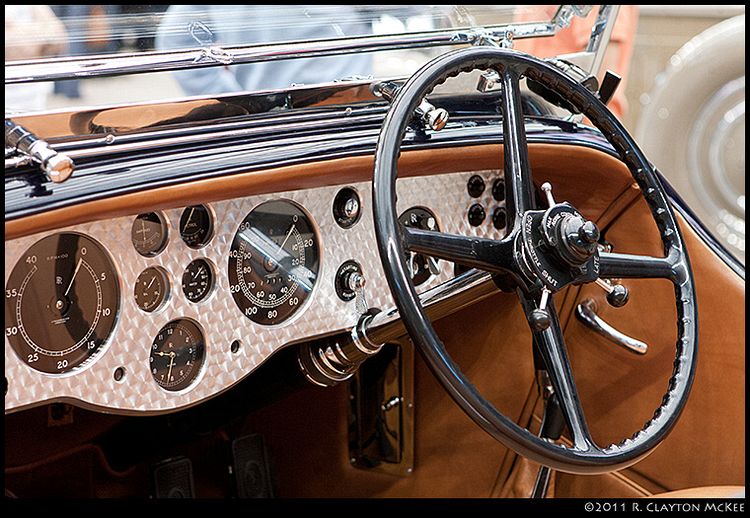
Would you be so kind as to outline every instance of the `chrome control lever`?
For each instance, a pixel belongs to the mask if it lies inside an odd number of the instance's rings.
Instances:
[[[541,185],[541,189],[544,193],[547,199],[549,207],[553,207],[556,203],[552,194],[552,185],[548,182],[546,182]]]
[[[596,312],[596,305],[593,300],[588,299],[577,306],[575,313],[578,320],[591,329],[610,341],[620,346],[633,353],[641,355],[645,355],[648,350],[648,345],[641,341],[628,336],[622,333],[610,325],[599,317]]]
[[[546,308],[549,300],[550,292],[547,288],[543,288],[542,291],[539,307],[533,310],[532,311],[528,318],[533,329],[537,331],[543,331],[550,327],[551,323],[551,318]]]
[[[449,115],[446,109],[436,107],[425,99],[423,99],[415,111],[416,118],[424,125],[435,131],[443,130],[449,119]],[[373,84],[370,91],[375,95],[383,98],[390,102],[394,100],[401,86],[394,82],[388,81]]]

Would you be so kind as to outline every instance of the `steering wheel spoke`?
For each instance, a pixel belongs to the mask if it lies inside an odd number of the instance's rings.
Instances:
[[[490,239],[464,236],[420,229],[411,227],[402,227],[405,247],[410,251],[420,253],[441,259],[449,260],[464,265],[491,272],[511,272],[513,246],[512,241],[497,241]]]
[[[513,214],[514,228],[519,226],[524,213],[535,208],[533,201],[533,184],[528,155],[528,151],[522,107],[518,73],[513,67],[505,67],[501,74],[503,91],[502,100],[504,145],[504,170],[506,190],[506,207],[508,214]]]
[[[598,449],[593,440],[589,431],[572,372],[564,340],[562,329],[557,315],[552,297],[550,297],[546,309],[550,317],[550,326],[542,331],[536,331],[532,329],[534,342],[542,356],[552,385],[559,402],[569,431],[576,449],[582,451],[589,451]],[[519,290],[519,296],[525,311],[528,314],[536,308],[535,301]]]
[[[675,273],[672,261],[668,258],[661,258],[650,256],[627,254],[601,252],[599,258],[599,266],[600,270],[599,277],[607,279],[612,278],[661,278],[674,279]]]

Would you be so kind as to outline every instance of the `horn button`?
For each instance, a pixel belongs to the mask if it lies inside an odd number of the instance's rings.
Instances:
[[[522,272],[533,283],[538,278],[550,292],[556,292],[570,284],[581,284],[595,281],[599,275],[599,258],[597,245],[600,233],[596,225],[584,217],[568,202],[553,205],[545,211],[528,211],[524,214],[521,231],[516,240],[516,252]]]

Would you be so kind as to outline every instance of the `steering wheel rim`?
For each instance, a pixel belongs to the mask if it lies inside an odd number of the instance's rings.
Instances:
[[[516,51],[491,47],[472,47],[445,53],[422,67],[400,89],[385,118],[376,147],[373,186],[373,211],[378,249],[388,283],[406,329],[434,375],[458,405],[491,436],[519,454],[557,470],[578,474],[598,474],[622,469],[644,458],[669,434],[683,410],[693,382],[697,358],[697,314],[693,276],[683,238],[656,172],[621,124],[594,94],[549,64]],[[450,357],[420,305],[418,296],[409,276],[402,249],[408,249],[492,271],[505,271],[526,285],[516,290],[527,314],[532,311],[541,292],[528,288],[552,286],[541,278],[530,278],[520,263],[528,261],[529,251],[524,247],[523,226],[534,215],[533,186],[528,157],[518,81],[525,75],[564,97],[591,120],[620,155],[641,190],[659,230],[666,255],[662,258],[625,254],[596,252],[590,257],[588,283],[598,276],[606,278],[668,278],[675,288],[678,332],[673,370],[661,404],[641,430],[619,443],[600,448],[592,440],[581,408],[561,330],[550,294],[550,328],[531,331],[540,346],[553,386],[558,397],[574,444],[571,448],[539,438],[501,413],[473,386]],[[449,77],[476,69],[495,69],[502,82],[504,169],[506,180],[506,206],[514,224],[502,241],[447,235],[399,226],[396,208],[397,161],[405,131],[422,99]]]

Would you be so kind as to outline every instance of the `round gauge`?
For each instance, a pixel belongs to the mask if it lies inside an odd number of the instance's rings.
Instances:
[[[231,292],[235,302],[246,317],[259,324],[268,325],[278,324],[290,318],[304,303],[312,292],[319,270],[319,250],[313,223],[300,206],[290,201],[275,200],[260,204],[245,217],[233,239],[228,262],[228,273]]]
[[[182,278],[182,288],[185,295],[191,302],[196,303],[202,300],[209,294],[214,282],[213,270],[207,260],[203,259],[197,259],[188,264]]]
[[[134,221],[131,231],[131,240],[137,252],[143,256],[148,257],[152,257],[158,255],[166,246],[168,238],[168,227],[164,216],[156,212],[151,212],[138,215]]]
[[[36,370],[47,373],[64,373],[82,365],[94,357],[112,333],[119,310],[120,294],[118,277],[110,257],[101,245],[87,236],[76,233],[59,233],[44,238],[32,245],[15,265],[6,284],[5,312],[6,338],[23,362]]]
[[[213,218],[211,213],[207,206],[203,205],[194,205],[186,208],[183,212],[180,221],[180,234],[184,242],[190,247],[196,249],[206,246],[213,236]]]
[[[142,272],[138,277],[134,289],[134,296],[136,303],[140,309],[146,312],[152,312],[161,307],[167,299],[169,294],[170,288],[169,281],[166,273],[162,268],[156,267],[149,267]]]
[[[432,257],[421,254],[405,251],[406,255],[407,265],[410,271],[413,282],[415,286],[421,285],[435,275],[440,273],[438,260]],[[422,207],[413,207],[400,214],[399,221],[403,226],[426,230],[439,231],[436,217],[430,210]]]
[[[170,322],[160,329],[152,344],[150,358],[150,369],[153,377],[159,386],[170,391],[177,391],[187,388],[197,377],[205,360],[205,343],[202,331],[195,322],[189,319],[177,319]]]

